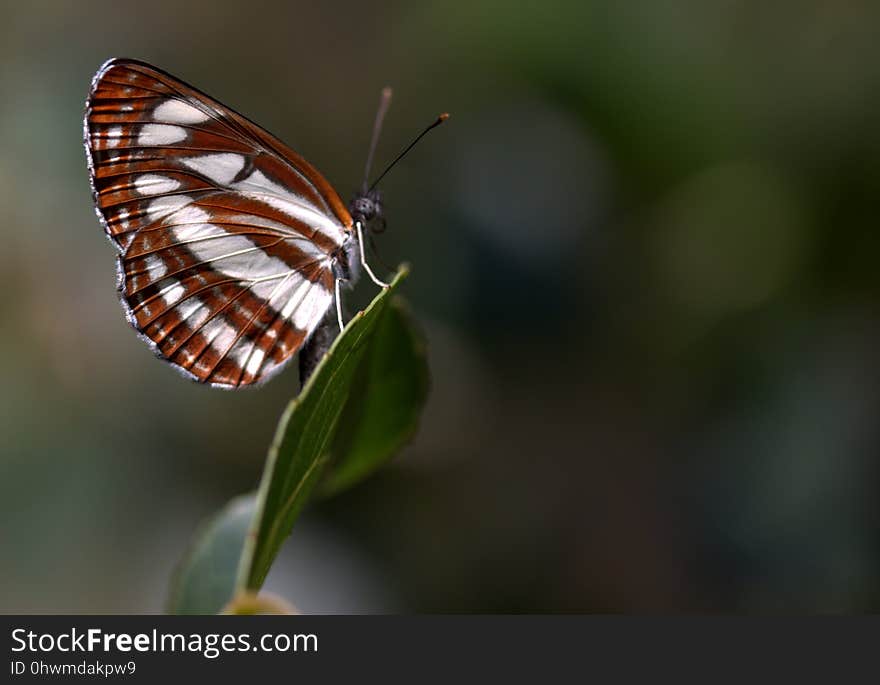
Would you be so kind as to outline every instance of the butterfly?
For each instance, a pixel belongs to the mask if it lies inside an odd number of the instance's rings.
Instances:
[[[86,105],[83,128],[88,170],[97,215],[117,252],[117,286],[126,318],[153,351],[189,378],[217,387],[237,388],[263,382],[278,372],[317,330],[335,301],[339,328],[343,328],[340,285],[355,280],[361,267],[379,287],[388,287],[370,268],[364,256],[364,231],[383,220],[380,192],[366,182],[348,208],[318,170],[276,137],[227,106],[154,66],[132,59],[111,59],[101,66],[93,78]],[[390,94],[386,88],[377,118],[367,166],[367,175]],[[380,178],[426,133],[449,115],[441,115],[387,168]]]

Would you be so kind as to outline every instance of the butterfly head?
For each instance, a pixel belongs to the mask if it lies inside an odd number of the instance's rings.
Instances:
[[[364,192],[358,193],[352,200],[350,206],[350,213],[354,222],[360,222],[362,226],[375,232],[381,232],[384,228],[385,223],[382,198],[381,192],[377,189],[371,189]]]

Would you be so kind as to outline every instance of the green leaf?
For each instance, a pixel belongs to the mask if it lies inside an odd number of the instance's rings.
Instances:
[[[397,289],[408,272],[402,267],[390,286],[379,294],[366,310],[357,314],[337,338],[296,399],[288,405],[277,427],[258,492],[254,519],[242,550],[236,586],[238,590],[259,590],[280,548],[319,479],[332,453],[336,454],[344,485],[386,457],[413,432],[416,418],[391,406],[394,402],[419,400],[419,408],[425,394],[411,391],[410,384],[399,379],[396,384],[409,392],[395,393],[393,381],[385,390],[373,391],[376,381],[374,373],[393,364],[381,346],[390,343],[401,353],[409,370],[413,369],[412,358],[420,356],[423,364],[424,354],[413,352],[408,348],[416,339],[397,313],[386,319],[386,313],[402,311],[399,304],[391,305]],[[405,415],[403,419],[390,419],[385,425],[400,430],[400,435],[376,435],[373,429],[357,429],[348,445],[351,454],[360,455],[352,459],[333,450],[344,443],[339,435],[341,420],[352,398],[365,398],[358,402],[365,416],[373,420],[393,412]],[[383,345],[375,345],[378,336]]]
[[[413,322],[403,301],[396,296],[390,303],[378,324],[366,359],[351,390],[331,451],[331,463],[321,487],[323,494],[334,494],[352,485],[371,473],[397,453],[415,434],[421,412],[426,400],[430,384],[424,339]]]
[[[226,605],[234,591],[239,558],[255,511],[255,495],[250,494],[234,498],[218,513],[200,526],[186,555],[177,568],[172,580],[168,609],[171,614],[216,614]]]

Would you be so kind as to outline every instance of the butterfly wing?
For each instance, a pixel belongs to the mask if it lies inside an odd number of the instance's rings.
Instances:
[[[335,191],[316,169],[275,137],[226,106],[157,68],[134,60],[114,59],[104,64],[94,78],[86,106],[84,136],[95,206],[107,234],[118,249],[119,294],[129,321],[159,355],[197,381],[224,387],[239,387],[264,380],[292,357],[320,322],[333,301],[333,258],[351,234],[352,219]]]

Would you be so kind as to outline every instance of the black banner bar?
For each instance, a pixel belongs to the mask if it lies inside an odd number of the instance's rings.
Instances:
[[[322,681],[344,677],[469,682],[480,676],[525,680],[653,679],[662,674],[696,675],[703,678],[744,681],[778,676],[788,681],[798,675],[853,680],[874,676],[873,658],[880,629],[880,618],[632,618],[617,616],[315,616],[1,616],[7,654],[6,683],[70,678],[156,682],[161,678],[254,678],[256,674],[278,673],[289,679],[314,676]]]

